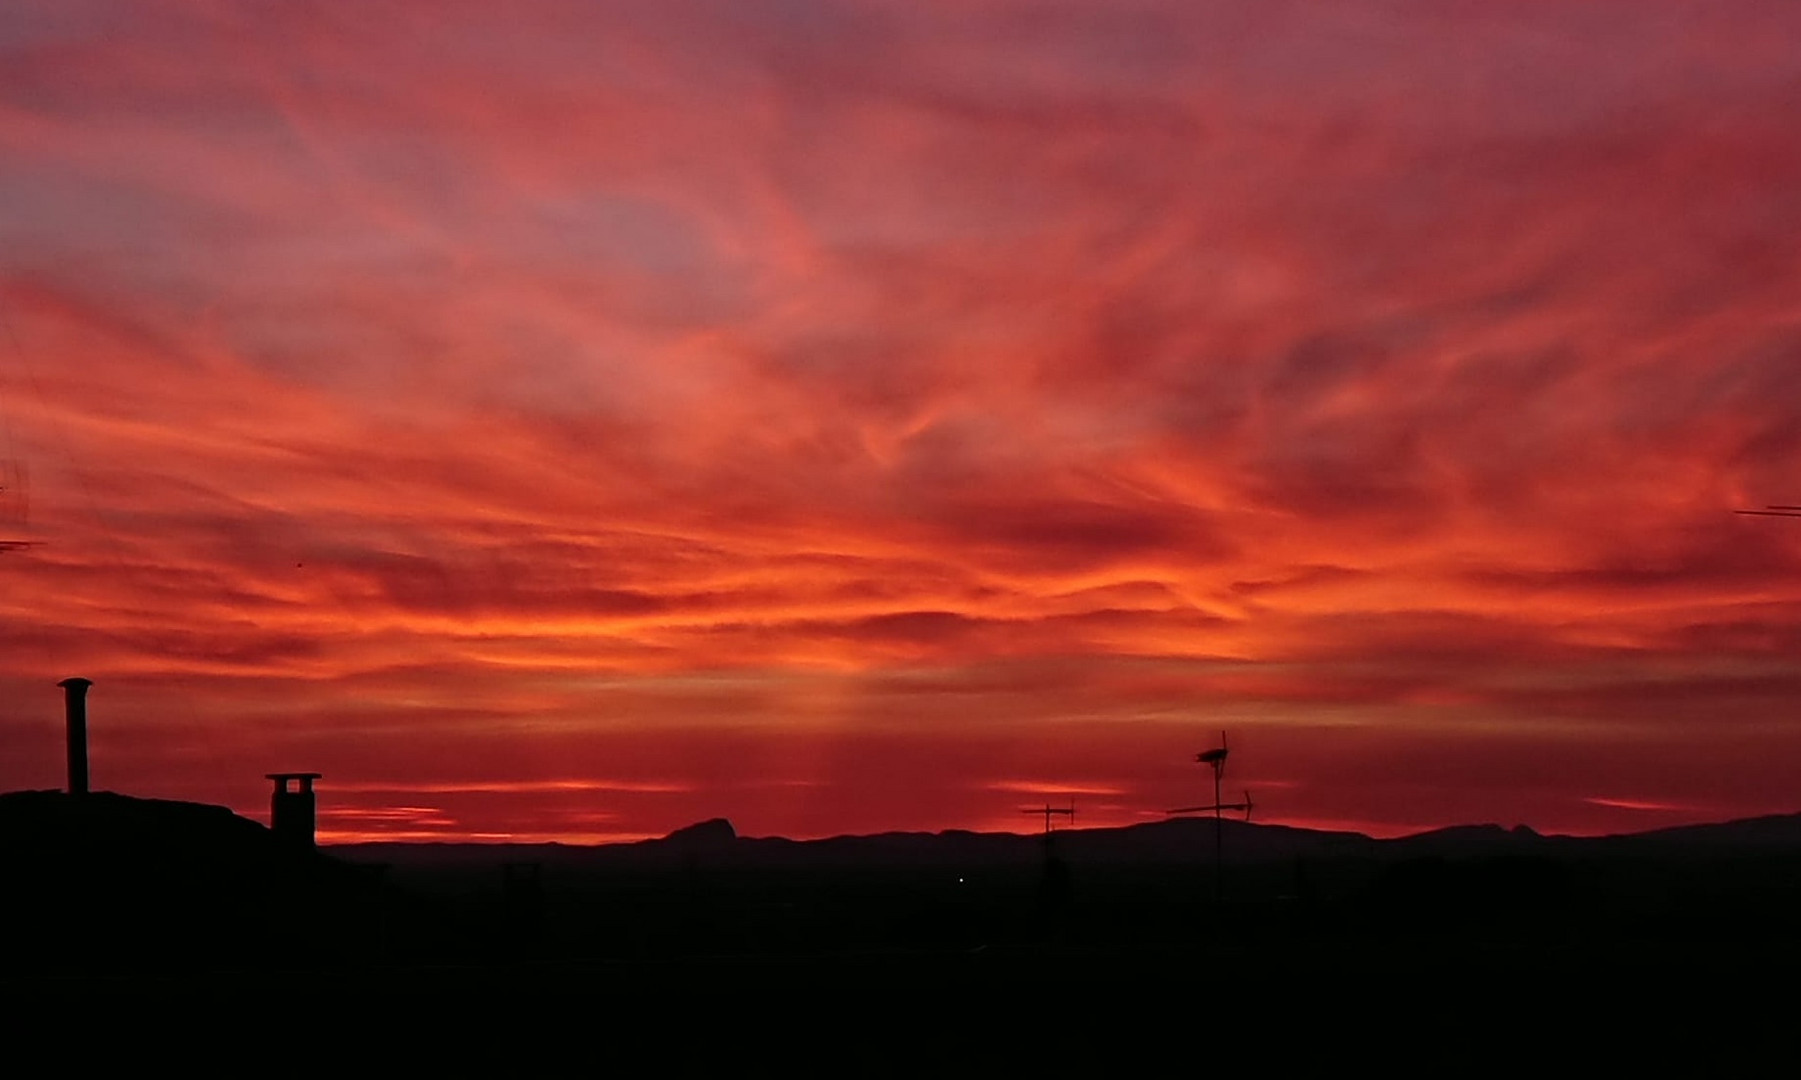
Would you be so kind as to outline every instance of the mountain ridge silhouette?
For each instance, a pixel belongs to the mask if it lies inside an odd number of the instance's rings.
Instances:
[[[358,861],[368,858],[454,860],[460,853],[482,859],[497,852],[536,853],[552,862],[585,861],[648,865],[702,852],[741,865],[834,866],[964,864],[974,861],[1016,866],[1043,859],[1044,835],[950,829],[935,832],[903,830],[802,839],[740,835],[726,818],[714,818],[672,831],[667,836],[613,844],[416,842],[365,842],[331,845],[327,850]],[[1224,860],[1227,864],[1301,859],[1370,858],[1386,861],[1420,858],[1478,858],[1504,856],[1584,856],[1726,852],[1801,852],[1801,812],[1593,836],[1541,833],[1522,825],[1508,827],[1492,823],[1447,826],[1398,837],[1378,838],[1359,832],[1227,820],[1221,823]],[[1059,856],[1089,863],[1171,863],[1213,856],[1214,821],[1204,818],[1180,818],[1113,827],[1057,830],[1050,839]]]
[[[1452,825],[1398,837],[1378,838],[1359,832],[1227,820],[1220,823],[1226,863],[1345,857],[1403,858],[1733,852],[1801,852],[1801,811],[1593,836],[1541,833],[1524,826],[1505,827],[1494,823]],[[373,855],[533,852],[564,859],[591,856],[602,861],[651,862],[708,856],[770,864],[924,864],[988,859],[1016,865],[1042,859],[1044,835],[970,830],[898,830],[803,839],[741,835],[727,818],[716,817],[679,828],[664,836],[615,844],[376,841],[323,845],[318,857],[368,863]],[[45,854],[79,842],[96,852],[111,847],[134,858],[191,856],[204,849],[214,857],[231,854],[264,863],[294,859],[264,825],[220,805],[95,792],[77,799],[55,789],[0,792],[0,855]],[[1212,853],[1215,822],[1205,818],[1177,818],[1112,827],[1058,829],[1049,840],[1063,858],[1112,863],[1184,861]]]

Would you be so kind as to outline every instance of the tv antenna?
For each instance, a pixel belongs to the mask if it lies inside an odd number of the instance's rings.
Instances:
[[[1043,836],[1048,850],[1051,835],[1054,830],[1053,823],[1053,818],[1057,816],[1065,816],[1069,822],[1069,827],[1073,828],[1076,810],[1072,799],[1068,807],[1054,807],[1047,802],[1042,808],[1028,808],[1022,809],[1022,813],[1034,815],[1042,815],[1044,822]]]
[[[1213,813],[1215,820],[1214,862],[1215,866],[1215,899],[1218,903],[1223,897],[1223,815],[1224,811],[1243,812],[1245,822],[1250,820],[1254,805],[1247,789],[1241,802],[1225,803],[1221,795],[1221,785],[1229,753],[1227,734],[1222,730],[1220,746],[1197,754],[1194,761],[1211,766],[1215,801],[1212,805],[1181,808],[1166,811],[1170,815]]]
[[[1068,868],[1057,856],[1053,845],[1054,821],[1059,816],[1067,818],[1071,829],[1076,818],[1073,797],[1067,807],[1055,807],[1047,801],[1042,808],[1023,808],[1022,813],[1042,816],[1044,821],[1043,842],[1043,869],[1039,889],[1040,915],[1054,917],[1068,902],[1070,885]]]

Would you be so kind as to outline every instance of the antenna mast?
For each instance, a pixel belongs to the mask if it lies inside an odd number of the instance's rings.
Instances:
[[[1253,809],[1250,793],[1245,790],[1242,802],[1224,803],[1221,796],[1221,783],[1229,752],[1226,732],[1221,731],[1221,746],[1197,754],[1194,761],[1211,766],[1214,792],[1213,805],[1182,808],[1166,811],[1170,815],[1213,813],[1215,821],[1214,869],[1215,903],[1223,900],[1223,811],[1243,812],[1248,823]]]
[[[1047,930],[1055,925],[1068,903],[1070,887],[1068,869],[1057,857],[1053,846],[1054,818],[1061,816],[1067,818],[1072,829],[1076,814],[1073,797],[1066,808],[1053,806],[1047,801],[1042,808],[1025,808],[1020,812],[1033,815],[1042,815],[1044,821],[1043,842],[1043,865],[1038,897],[1040,917],[1049,920],[1046,924]]]

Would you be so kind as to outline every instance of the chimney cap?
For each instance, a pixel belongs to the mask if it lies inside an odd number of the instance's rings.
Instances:
[[[297,772],[295,773],[277,773],[265,774],[265,779],[276,780],[309,780],[322,778],[323,774],[315,772]]]
[[[84,689],[93,685],[93,681],[82,677],[72,677],[60,681],[57,685],[60,687],[72,689]]]

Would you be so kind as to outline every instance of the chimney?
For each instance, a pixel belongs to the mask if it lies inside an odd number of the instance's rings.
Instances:
[[[266,774],[266,778],[274,782],[271,806],[271,830],[277,838],[295,847],[311,850],[315,847],[315,797],[312,784],[323,775],[315,772]],[[289,784],[298,784],[297,790],[291,788]]]
[[[93,683],[86,678],[74,677],[63,680],[58,684],[65,692],[68,781],[68,791],[73,796],[85,796],[89,791],[87,742],[86,693]]]

